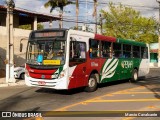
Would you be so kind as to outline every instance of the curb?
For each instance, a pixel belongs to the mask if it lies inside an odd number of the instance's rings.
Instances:
[[[25,82],[20,82],[22,83],[6,83],[0,84],[0,87],[4,87],[15,86],[21,86],[25,85]]]

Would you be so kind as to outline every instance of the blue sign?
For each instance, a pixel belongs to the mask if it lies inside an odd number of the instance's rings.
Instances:
[[[38,55],[37,60],[37,62],[42,63],[43,61],[43,55],[39,54],[41,55]]]

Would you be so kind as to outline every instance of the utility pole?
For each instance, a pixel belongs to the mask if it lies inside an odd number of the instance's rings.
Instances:
[[[86,29],[87,25],[88,17],[88,0],[86,0],[86,19],[85,17],[86,21],[83,27],[81,28],[85,31],[87,31],[87,27]]]
[[[59,27],[60,29],[63,28],[63,11],[61,9],[60,11],[59,18],[60,16]]]
[[[102,16],[103,15],[99,14],[100,22],[100,32],[102,35]]]
[[[93,15],[95,18],[95,33],[97,33],[97,0],[94,0],[94,10]]]
[[[13,0],[6,0],[7,8],[7,42],[6,57],[6,83],[11,82],[15,83],[14,74],[14,46],[13,31],[13,10],[15,6],[15,4]]]
[[[159,45],[158,52],[158,67],[160,67],[160,0],[156,0],[159,4],[159,16],[158,29],[158,34],[159,32],[158,37],[158,47]]]

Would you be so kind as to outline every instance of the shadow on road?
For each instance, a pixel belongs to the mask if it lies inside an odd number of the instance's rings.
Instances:
[[[160,74],[160,69],[151,69],[150,72],[146,77],[146,78],[141,80],[134,84],[138,85],[143,86],[152,92],[153,92],[153,93],[155,97],[155,98],[160,99],[160,76],[159,72]]]
[[[67,90],[56,90],[48,88],[41,88],[35,91],[36,92],[44,93],[55,94],[70,95],[76,94],[80,93],[85,92],[84,89],[86,87],[80,87],[82,88],[78,88]],[[100,84],[98,85],[98,89],[103,88],[109,86],[117,85],[122,83],[126,83],[130,80],[118,80],[120,81],[116,81]]]
[[[84,87],[80,87],[82,88],[78,88],[69,90],[57,90],[46,88],[42,88],[35,91],[36,92],[44,93],[55,94],[67,95],[71,95],[79,93],[84,92]]]

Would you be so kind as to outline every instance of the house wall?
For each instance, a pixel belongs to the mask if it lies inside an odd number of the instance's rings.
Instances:
[[[23,37],[24,38],[28,37],[31,31],[30,30],[26,30],[14,28],[13,30],[14,36],[14,52],[15,56],[14,57],[14,61],[16,65],[16,66],[23,65],[21,64],[25,63],[25,53],[27,45],[28,40],[27,42],[27,40],[22,41],[23,45],[23,51],[21,52],[19,52],[20,45],[20,41]],[[6,55],[7,41],[7,28],[5,27],[0,26],[0,57],[1,55],[0,60],[0,69],[5,69],[5,65],[3,61],[6,59]]]

